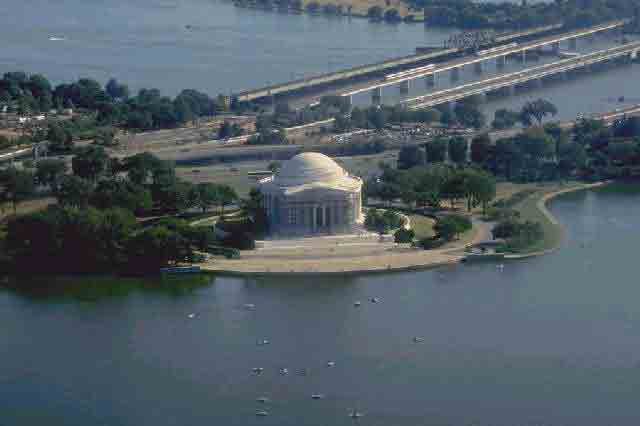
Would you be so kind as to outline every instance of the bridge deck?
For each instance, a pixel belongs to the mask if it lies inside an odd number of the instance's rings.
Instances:
[[[346,92],[341,96],[350,96],[375,89],[397,84],[402,82],[435,74],[470,65],[503,56],[511,55],[535,49],[551,44],[574,38],[580,37],[615,28],[625,24],[627,20],[621,20],[585,29],[578,30],[563,34],[545,37],[541,39],[521,44],[511,48],[480,56],[470,56],[441,64],[436,64],[435,68],[423,72],[400,78],[391,80],[381,80],[369,86]]]
[[[614,58],[627,55],[640,49],[640,41],[584,55],[573,58],[565,59],[551,63],[522,70],[465,84],[403,101],[413,109],[424,108],[458,100],[476,94],[481,94],[536,79]]]

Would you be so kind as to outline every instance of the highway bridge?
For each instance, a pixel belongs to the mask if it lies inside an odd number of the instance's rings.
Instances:
[[[408,92],[409,82],[419,78],[426,78],[426,84],[432,88],[435,84],[435,76],[440,73],[450,71],[453,80],[457,79],[462,68],[471,65],[475,65],[477,71],[482,72],[482,66],[484,62],[493,59],[498,60],[498,67],[503,67],[506,62],[506,57],[513,55],[522,55],[523,62],[526,61],[526,51],[538,51],[547,46],[551,46],[556,53],[560,53],[560,42],[568,40],[574,49],[577,38],[584,37],[618,28],[628,23],[628,20],[620,20],[587,28],[545,37],[525,43],[512,43],[486,50],[480,54],[472,55],[439,64],[433,64],[432,68],[422,70],[418,69],[413,73],[409,69],[397,78],[387,78],[376,81],[369,85],[341,94],[341,96],[350,98],[354,95],[365,92],[372,92],[373,101],[378,101],[381,96],[381,89],[388,86],[400,85],[400,90]]]
[[[543,65],[525,69],[520,71],[509,73],[435,92],[402,101],[411,109],[418,109],[450,103],[475,95],[483,95],[507,87],[511,87],[557,74],[618,58],[627,57],[631,59],[636,59],[640,50],[640,42],[635,42],[583,55],[573,58],[565,59]]]
[[[233,95],[236,101],[245,102],[307,89],[318,86],[340,83],[374,74],[382,73],[403,67],[421,64],[427,61],[436,61],[445,59],[450,55],[461,53],[461,49],[451,48],[392,59],[379,63],[355,67],[350,69],[297,80],[285,83],[242,92]],[[628,20],[620,20],[597,26],[568,33],[561,36],[557,36],[544,44],[587,35],[620,27],[626,24]],[[561,29],[563,25],[550,25],[514,33],[497,36],[495,40],[498,43],[505,43]]]

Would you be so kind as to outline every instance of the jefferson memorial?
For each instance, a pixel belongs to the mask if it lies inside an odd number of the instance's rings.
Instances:
[[[263,196],[263,203],[271,233],[283,236],[293,236],[347,233],[353,231],[356,225],[363,222],[361,199],[362,180],[358,177],[351,176],[333,160],[325,155],[317,153],[302,153],[283,163],[282,168],[272,176],[259,181],[259,188]]]

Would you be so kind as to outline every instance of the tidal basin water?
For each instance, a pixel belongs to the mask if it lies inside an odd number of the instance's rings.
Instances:
[[[569,194],[553,202],[551,210],[567,228],[567,237],[557,253],[530,260],[506,263],[503,269],[492,263],[446,267],[428,271],[352,277],[231,278],[218,276],[203,286],[154,285],[51,292],[0,290],[0,425],[157,425],[278,425],[491,425],[636,426],[640,417],[637,391],[640,387],[640,291],[637,275],[637,249],[640,232],[640,190],[625,186],[626,191],[610,189]],[[354,409],[365,415],[356,421],[348,416]],[[266,410],[270,415],[259,418],[255,410]],[[255,375],[252,368],[264,368],[263,374]],[[261,396],[271,400],[267,403],[256,402]]]

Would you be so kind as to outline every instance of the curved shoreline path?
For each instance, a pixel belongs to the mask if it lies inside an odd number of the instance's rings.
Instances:
[[[310,239],[267,241],[264,248],[243,253],[241,259],[232,259],[216,258],[200,266],[203,271],[232,274],[357,274],[380,272],[417,270],[458,263],[465,258],[463,251],[468,244],[473,244],[490,238],[491,224],[475,219],[473,230],[461,239],[436,250],[423,250],[397,245],[392,242],[380,242],[378,238],[373,236],[349,236],[321,237]],[[554,198],[567,193],[604,186],[610,182],[599,182],[592,184],[581,184],[544,193],[536,202],[535,206],[538,211],[551,226],[558,228],[558,232],[563,233],[562,226],[547,208],[547,203]],[[554,247],[547,247],[530,253],[507,255],[506,259],[521,259],[548,254],[557,249],[560,238],[552,238]]]
[[[520,254],[510,254],[505,256],[505,259],[522,259],[545,255],[554,252],[559,248],[560,244],[564,237],[565,228],[558,221],[548,209],[548,203],[559,196],[569,193],[574,192],[602,187],[612,182],[610,181],[602,181],[591,184],[581,184],[567,188],[559,189],[543,194],[536,202],[535,206],[537,211],[543,216],[543,219],[547,221],[549,226],[554,228],[556,232],[545,231],[546,234],[553,234],[551,235],[545,235],[544,243],[547,247]]]

